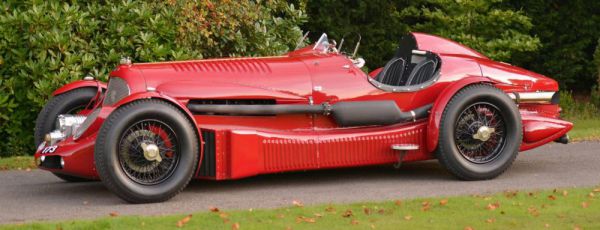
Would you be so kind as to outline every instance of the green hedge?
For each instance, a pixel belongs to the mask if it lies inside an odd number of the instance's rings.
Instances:
[[[305,21],[303,10],[285,1],[274,0],[266,1],[243,0],[239,1],[180,1],[172,0],[163,2],[153,1],[75,1],[9,0],[0,3],[0,134],[0,156],[30,154],[34,151],[33,140],[34,120],[53,90],[68,82],[82,78],[89,74],[104,80],[121,57],[128,56],[137,62],[192,59],[222,56],[267,55],[283,53],[294,47],[302,32],[297,26]]]

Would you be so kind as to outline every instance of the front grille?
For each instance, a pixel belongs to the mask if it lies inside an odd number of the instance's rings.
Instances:
[[[115,77],[111,77],[109,81],[106,94],[103,103],[103,105],[111,106],[125,97],[129,95],[130,91],[130,90],[126,82],[121,78]]]
[[[61,162],[60,164],[61,158],[60,156],[42,156],[45,158],[43,162],[41,162],[40,167],[46,168],[49,169],[62,169]]]
[[[77,127],[74,133],[73,138],[76,139],[80,137],[93,123],[101,112],[101,108],[97,108],[91,113],[90,113],[79,127]]]
[[[202,130],[202,139],[204,142],[203,153],[202,160],[199,172],[198,171],[198,176],[202,176],[213,177],[216,175],[216,161],[215,154],[216,156],[215,139],[215,135],[214,131],[206,130]]]

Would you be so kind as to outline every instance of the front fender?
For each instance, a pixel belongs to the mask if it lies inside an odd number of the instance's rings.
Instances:
[[[439,130],[442,116],[445,108],[448,103],[453,96],[460,90],[469,85],[480,83],[487,83],[492,84],[493,82],[488,78],[477,76],[470,76],[462,79],[451,84],[442,91],[435,101],[431,110],[428,124],[427,133],[427,148],[428,152],[433,152],[437,148],[439,136]]]
[[[115,109],[119,107],[137,100],[146,99],[157,99],[166,101],[172,104],[186,114],[186,115],[194,125],[197,131],[200,132],[194,121],[192,113],[188,110],[186,106],[179,101],[174,98],[164,94],[154,91],[147,92],[141,92],[132,94],[124,98],[115,104],[114,107]]]
[[[54,91],[51,95],[56,96],[75,89],[79,88],[88,87],[92,87],[96,88],[99,87],[103,90],[106,90],[107,86],[108,85],[104,82],[97,80],[79,80],[67,84]]]

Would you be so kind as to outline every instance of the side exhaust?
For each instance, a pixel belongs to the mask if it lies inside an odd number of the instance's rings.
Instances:
[[[229,105],[201,104],[191,103],[187,106],[190,111],[198,114],[221,115],[251,115],[269,115],[292,114],[317,114],[332,115],[338,125],[347,127],[352,126],[383,125],[388,125],[416,120],[427,117],[433,104],[426,105],[410,111],[404,112],[400,110],[394,101],[388,100],[380,101],[339,102],[332,105],[325,103],[318,105]]]
[[[508,93],[509,97],[514,100],[517,104],[520,103],[529,103],[552,104],[558,104],[560,96],[559,92],[510,92],[512,93]]]
[[[559,138],[553,141],[555,142],[563,144],[568,144],[570,140],[569,136],[567,135],[569,134],[566,134],[564,135]]]

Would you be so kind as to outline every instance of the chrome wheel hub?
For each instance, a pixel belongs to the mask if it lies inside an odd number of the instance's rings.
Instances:
[[[491,135],[495,132],[495,129],[487,126],[481,126],[473,136],[473,139],[476,139],[484,142],[490,139]]]
[[[160,155],[159,147],[155,144],[151,143],[141,143],[141,145],[140,145],[143,151],[144,158],[149,161],[154,161],[161,162],[162,160],[161,156]]]

